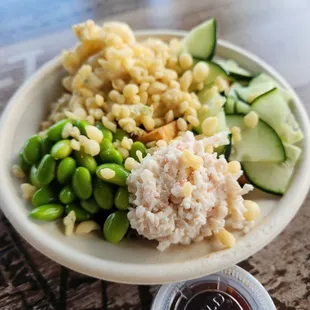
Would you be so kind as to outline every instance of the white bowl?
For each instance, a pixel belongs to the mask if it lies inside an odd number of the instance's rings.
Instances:
[[[306,112],[297,95],[284,79],[272,68],[257,57],[225,41],[219,40],[216,54],[222,57],[234,59],[241,65],[254,73],[265,72],[272,76],[276,81],[291,92],[297,117],[305,134],[302,146],[303,150],[303,158],[296,170],[291,186],[284,197],[279,198],[256,191],[254,195],[262,209],[263,215],[251,232],[246,235],[237,235],[238,240],[235,248],[214,252],[206,241],[186,246],[175,246],[162,253],[157,250],[155,242],[125,241],[116,246],[104,241],[100,234],[66,237],[59,222],[49,223],[36,222],[29,219],[28,214],[31,206],[22,199],[19,187],[21,183],[11,174],[11,167],[16,159],[18,151],[24,142],[29,136],[37,131],[40,123],[47,114],[48,105],[56,99],[62,91],[60,78],[63,74],[59,57],[47,63],[29,80],[23,85],[10,101],[2,117],[0,128],[0,153],[1,207],[7,217],[20,234],[32,245],[38,250],[52,259],[69,268],[91,276],[117,282],[143,284],[154,284],[185,280],[209,274],[241,261],[254,254],[274,239],[293,218],[305,198],[310,182],[309,165],[309,123]],[[151,35],[166,39],[185,36],[185,31],[140,31],[136,33],[139,38]]]

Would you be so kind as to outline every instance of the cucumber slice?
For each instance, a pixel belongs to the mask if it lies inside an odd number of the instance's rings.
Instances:
[[[301,153],[301,149],[295,146],[287,144],[284,144],[286,155],[286,161],[279,163],[252,163],[248,162],[242,164],[243,169],[248,179],[255,187],[259,188],[264,191],[274,194],[279,195],[283,195],[287,190],[291,180],[294,170],[294,168],[299,158]]]
[[[219,112],[221,108],[225,103],[226,99],[224,96],[220,95],[216,89],[207,87],[206,85],[206,87],[197,94],[200,102],[203,105],[207,104],[209,108],[209,109],[213,115],[211,116],[214,116]]]
[[[208,63],[207,61],[209,68],[209,72],[207,77],[205,81],[204,82],[205,85],[212,85],[212,84],[218,76],[219,76],[227,80],[231,80],[227,73],[222,67],[217,64],[213,62],[209,61]]]
[[[240,100],[237,100],[236,105],[235,103],[235,108],[236,114],[242,114],[244,115],[249,113],[251,109],[249,105],[246,103]]]
[[[232,151],[230,156],[230,160],[237,160],[243,162],[283,162],[285,159],[285,151],[281,140],[275,131],[268,125],[264,122],[260,120],[255,128],[247,128],[244,124],[243,116],[239,115],[226,115],[226,121],[229,128],[236,126],[241,129],[242,140],[234,144],[233,143]]]
[[[238,97],[236,91],[238,89],[243,87],[240,83],[236,82],[232,84],[231,85],[229,89],[225,91],[225,94],[228,98],[228,96],[232,97],[236,99],[238,99]]]
[[[204,120],[208,117],[213,116],[217,117],[218,121],[218,124],[216,129],[216,133],[228,130],[226,122],[226,116],[222,107],[216,114],[215,112],[216,110],[209,109],[208,111],[203,110],[199,110],[197,114],[198,119],[199,121],[199,125],[193,129],[199,134],[203,133],[202,132],[201,125]]]
[[[206,60],[212,59],[215,53],[216,46],[217,40],[217,30],[216,19],[212,18],[197,26],[190,31],[187,35],[184,40],[183,46],[183,50],[188,52],[195,58]]]
[[[216,63],[220,65],[225,71],[227,71],[230,76],[238,80],[244,80],[248,81],[252,79],[253,78],[252,74],[248,71],[240,67],[235,61],[231,60],[217,60]]]
[[[270,82],[265,82],[267,83],[263,83],[246,87],[236,89],[237,96],[242,100],[250,104],[257,98],[262,95],[268,92],[272,89],[274,88],[274,83]]]
[[[274,89],[259,97],[252,103],[251,108],[252,110],[256,111],[260,118],[268,124],[275,130],[282,140],[284,142],[291,144],[293,144],[303,139],[303,134],[295,117],[291,111],[287,102],[283,97],[279,89]]]
[[[231,132],[228,136],[229,144],[225,145],[222,145],[214,149],[214,152],[216,152],[219,158],[220,155],[224,155],[225,158],[228,162],[231,153],[232,145],[232,135]]]
[[[228,97],[225,104],[225,113],[228,114],[235,114],[235,99],[231,97]]]
[[[260,74],[254,78],[253,78],[249,84],[249,86],[253,86],[261,84],[270,83],[271,83],[275,86],[273,87],[276,88],[280,89],[282,95],[287,102],[288,102],[291,100],[291,96],[290,92],[282,87],[272,78],[266,74],[264,73],[262,73]]]

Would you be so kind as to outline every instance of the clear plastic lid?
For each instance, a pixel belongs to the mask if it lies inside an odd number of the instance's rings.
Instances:
[[[262,285],[248,272],[237,266],[232,266],[214,274],[193,280],[165,285],[160,288],[154,300],[151,310],[228,310],[272,310],[276,309],[274,304],[268,293]]]

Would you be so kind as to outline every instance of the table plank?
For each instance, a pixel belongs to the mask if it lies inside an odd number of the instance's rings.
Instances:
[[[115,0],[105,1],[95,0],[87,1],[69,0],[65,1],[1,0],[0,8],[0,112],[4,108],[8,100],[16,90],[36,69],[55,56],[63,49],[74,45],[75,39],[69,27],[73,23],[92,17],[98,22],[114,19],[129,23],[135,29],[156,28],[188,29],[211,16],[215,16],[219,24],[220,37],[233,42],[253,52],[274,66],[295,88],[303,101],[309,114],[310,86],[310,63],[308,59],[310,43],[307,39],[310,26],[310,2],[306,0],[262,0],[258,2],[243,0],[235,1],[229,0],[207,1],[169,0]],[[158,286],[142,287],[110,283],[85,276],[65,268],[51,261],[31,247],[18,235],[5,218],[0,216],[0,309],[148,309]],[[309,239],[310,197],[308,196],[301,210],[281,235],[268,246],[240,265],[252,273],[269,291],[278,309],[308,309],[310,302],[310,244]]]

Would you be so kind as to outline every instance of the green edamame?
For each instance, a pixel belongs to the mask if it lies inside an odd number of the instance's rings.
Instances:
[[[116,128],[116,132],[113,135],[113,142],[118,141],[123,141],[121,140],[125,137],[129,137],[129,134],[125,131],[122,129],[118,128],[117,130]]]
[[[48,128],[47,132],[47,136],[50,140],[54,141],[58,141],[62,139],[62,132],[66,124],[71,123],[71,121],[67,119],[64,119],[57,122],[57,123]]]
[[[89,123],[85,120],[76,120],[73,122],[73,126],[75,126],[79,129],[81,134],[86,136],[86,131],[85,127],[89,125]]]
[[[54,142],[47,137],[43,138],[42,141],[41,146],[42,156],[46,154],[50,153],[52,147],[54,143]]]
[[[68,204],[74,201],[77,197],[71,185],[67,185],[60,191],[59,196],[59,200],[64,204]]]
[[[121,165],[122,165],[123,161],[123,157],[122,156],[118,150],[114,148],[110,148],[103,151],[100,151],[100,158],[103,163],[115,163]]]
[[[50,187],[42,187],[36,191],[32,198],[32,204],[34,207],[38,207],[44,205],[50,204],[55,202],[57,201],[57,197],[56,197],[54,192],[53,191]]]
[[[69,211],[73,211],[75,212],[76,220],[77,222],[81,222],[89,220],[92,218],[92,215],[82,208],[76,204],[74,203],[70,203],[72,204],[68,204],[65,208],[65,213],[68,214],[71,212]]]
[[[83,200],[80,202],[82,207],[88,212],[91,214],[95,214],[99,212],[100,208],[96,201],[92,198],[91,198],[87,200]]]
[[[64,184],[69,182],[71,180],[72,176],[75,171],[76,167],[76,162],[72,157],[69,157],[62,159],[59,164],[57,170],[57,179],[60,184]]]
[[[94,198],[99,206],[103,209],[108,210],[112,208],[113,208],[114,202],[114,193],[115,191],[113,185],[106,183],[101,180],[97,178],[96,178],[94,182],[94,188],[93,192]]]
[[[113,141],[113,133],[102,125],[100,122],[98,122],[94,125],[103,133],[103,139],[105,139],[111,142]]]
[[[109,163],[105,164],[99,165],[96,171],[98,178],[109,183],[115,184],[119,186],[124,186],[126,185],[126,181],[129,175],[129,171],[126,170],[123,166],[113,163]],[[101,171],[104,169],[109,169],[115,172],[114,176],[110,178],[106,178],[104,175],[104,172]]]
[[[25,172],[26,172],[30,169],[30,165],[26,162],[23,156],[23,148],[22,148],[19,153],[18,156],[18,164],[21,169]]]
[[[138,141],[137,141],[133,143],[131,148],[130,151],[130,156],[134,158],[136,161],[140,162],[140,161],[136,153],[137,151],[141,151],[142,157],[143,158],[145,157],[147,153],[147,149],[143,143]]]
[[[110,140],[104,139],[103,139],[100,144],[100,151],[104,151],[109,149],[111,148],[115,148],[113,144]]]
[[[91,197],[92,193],[92,181],[90,172],[84,167],[78,167],[75,171],[72,178],[72,183],[73,189],[76,194],[80,199],[85,200]]]
[[[34,135],[28,139],[25,144],[23,150],[23,157],[27,164],[28,163],[30,165],[35,164],[41,157],[41,141],[42,141],[41,137],[37,135]]]
[[[41,160],[38,166],[36,174],[37,178],[37,181],[42,185],[48,185],[54,178],[55,177],[56,163],[55,159],[49,154],[46,154]]]
[[[120,210],[127,210],[129,206],[129,193],[127,187],[119,187],[117,191],[115,197],[114,203],[116,207]]]
[[[75,151],[74,154],[76,161],[77,165],[80,166],[87,168],[91,174],[94,174],[96,172],[97,164],[95,158],[90,155],[84,153],[79,151]]]
[[[33,218],[39,220],[50,221],[55,220],[62,216],[64,212],[64,206],[60,204],[47,204],[35,208],[31,211],[29,215]]]
[[[56,160],[65,158],[69,156],[71,154],[72,150],[71,146],[70,141],[69,139],[59,140],[56,144],[55,143],[51,150],[51,154]]]
[[[127,232],[127,231],[129,227],[129,221],[127,217],[127,213],[123,211],[117,211],[109,215],[104,224],[103,230],[104,236],[106,240],[113,243],[117,243],[121,241]]]
[[[32,165],[29,172],[29,179],[31,184],[38,188],[42,187],[40,186],[42,185],[38,182],[37,175],[37,169],[36,165]]]

